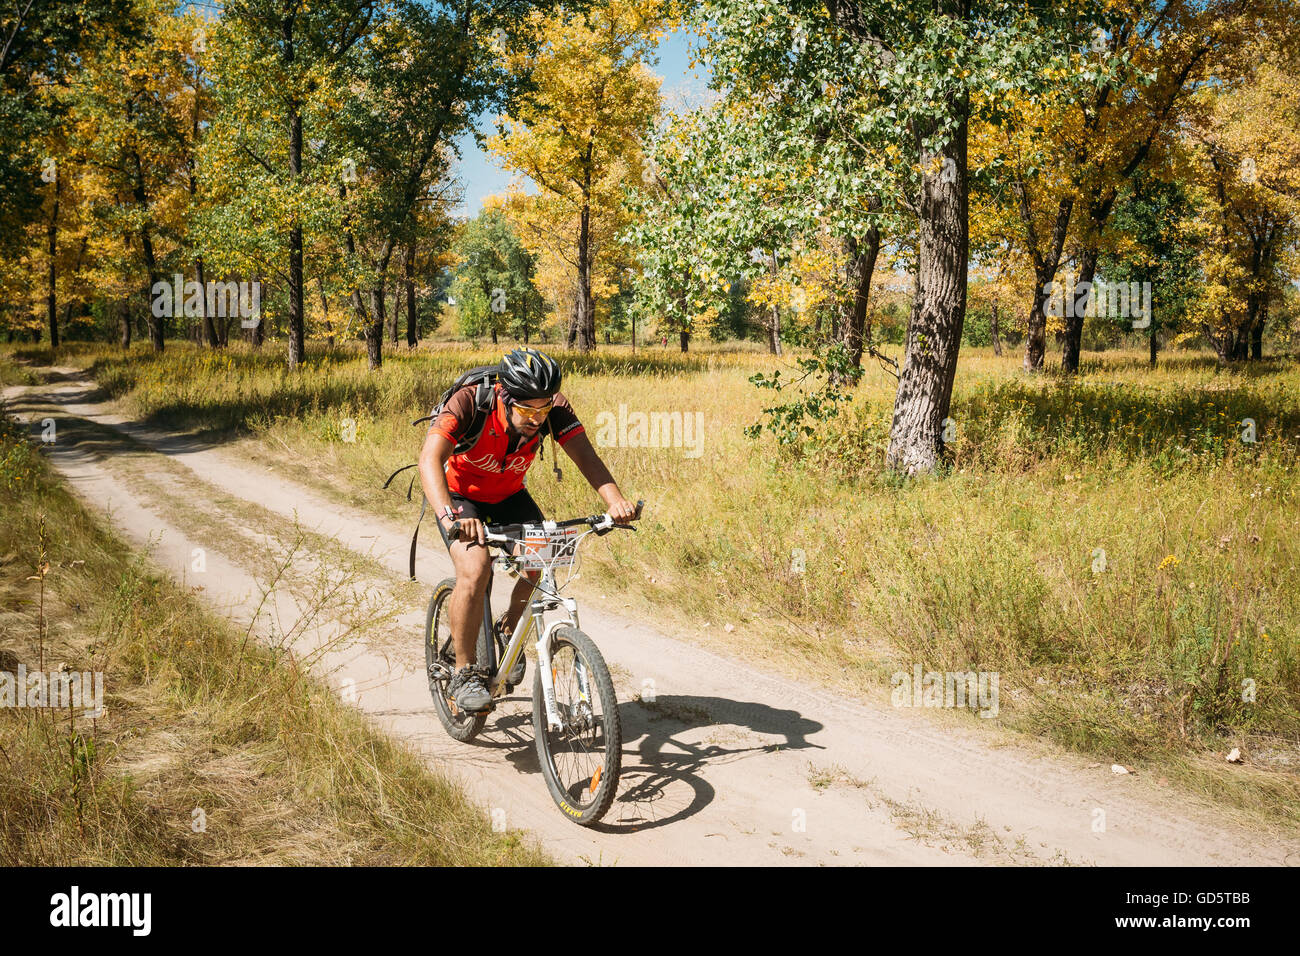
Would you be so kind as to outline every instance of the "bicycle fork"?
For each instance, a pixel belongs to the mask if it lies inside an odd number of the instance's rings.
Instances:
[[[556,702],[553,667],[550,650],[552,634],[557,628],[567,626],[578,628],[578,615],[576,601],[571,598],[561,598],[560,601],[569,615],[568,619],[554,621],[549,624],[536,645],[539,671],[548,726],[551,731],[558,732],[565,727]],[[581,699],[590,702],[590,689],[587,671],[580,657],[576,657],[576,668],[578,675]]]

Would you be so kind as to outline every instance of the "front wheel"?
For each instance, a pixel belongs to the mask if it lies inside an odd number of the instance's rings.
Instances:
[[[533,680],[533,716],[540,765],[550,793],[562,811],[574,822],[588,827],[599,821],[613,801],[621,768],[621,727],[613,683],[603,657],[589,637],[573,627],[559,627],[552,633],[550,647],[555,703],[562,725],[558,731],[549,730],[539,664]]]

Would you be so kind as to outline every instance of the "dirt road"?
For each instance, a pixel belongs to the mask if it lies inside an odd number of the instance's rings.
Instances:
[[[529,699],[521,693],[495,712],[479,741],[459,745],[444,734],[432,708],[423,671],[422,622],[430,584],[451,574],[450,563],[428,527],[417,568],[421,588],[405,582],[409,529],[348,509],[222,449],[151,430],[94,402],[94,386],[72,369],[54,368],[46,386],[5,389],[7,411],[40,432],[47,419],[54,421],[55,440],[45,451],[76,492],[137,546],[150,547],[158,565],[197,589],[212,606],[269,641],[290,641],[299,655],[318,650],[317,670],[386,729],[463,783],[496,823],[533,832],[560,861],[605,864],[983,864],[1224,865],[1300,863],[1300,841],[1228,824],[1208,806],[1070,755],[1049,755],[1035,743],[996,747],[976,731],[934,723],[913,712],[865,706],[804,686],[656,632],[653,626],[582,605],[582,628],[596,640],[615,673],[624,731],[624,772],[618,798],[600,828],[583,830],[564,819],[546,793],[533,746]],[[493,601],[500,608],[511,582],[497,580]],[[375,625],[375,609],[395,609],[396,619]],[[648,686],[655,690],[653,706],[632,699]]]

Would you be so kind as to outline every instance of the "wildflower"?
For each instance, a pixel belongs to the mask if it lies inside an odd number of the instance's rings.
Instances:
[[[1176,556],[1171,554],[1164,558],[1158,567],[1158,571],[1164,571],[1168,568],[1176,567],[1180,562]]]

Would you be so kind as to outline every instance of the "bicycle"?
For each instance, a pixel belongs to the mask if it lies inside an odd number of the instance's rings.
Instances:
[[[497,701],[514,690],[506,679],[520,659],[530,630],[536,635],[537,660],[532,691],[533,719],[539,761],[549,792],[559,807],[574,822],[589,827],[601,819],[614,799],[621,767],[621,729],[615,692],[609,670],[594,642],[580,630],[576,599],[560,595],[554,570],[574,565],[579,545],[590,533],[602,536],[619,527],[635,531],[631,525],[618,525],[608,513],[563,521],[486,527],[487,545],[504,551],[491,565],[481,628],[476,641],[477,663],[488,668],[487,688],[492,700],[486,711],[459,712],[447,689],[457,665],[449,621],[448,603],[456,578],[445,578],[435,587],[426,616],[425,641],[426,667],[430,690],[440,722],[453,738],[466,743],[480,732]],[[524,569],[542,572],[507,645],[493,626],[490,599],[492,574],[498,567],[516,578]],[[543,625],[543,615],[562,606],[567,616]],[[459,536],[460,522],[454,522],[445,534],[449,541]],[[640,517],[644,501],[638,501],[632,521]]]

